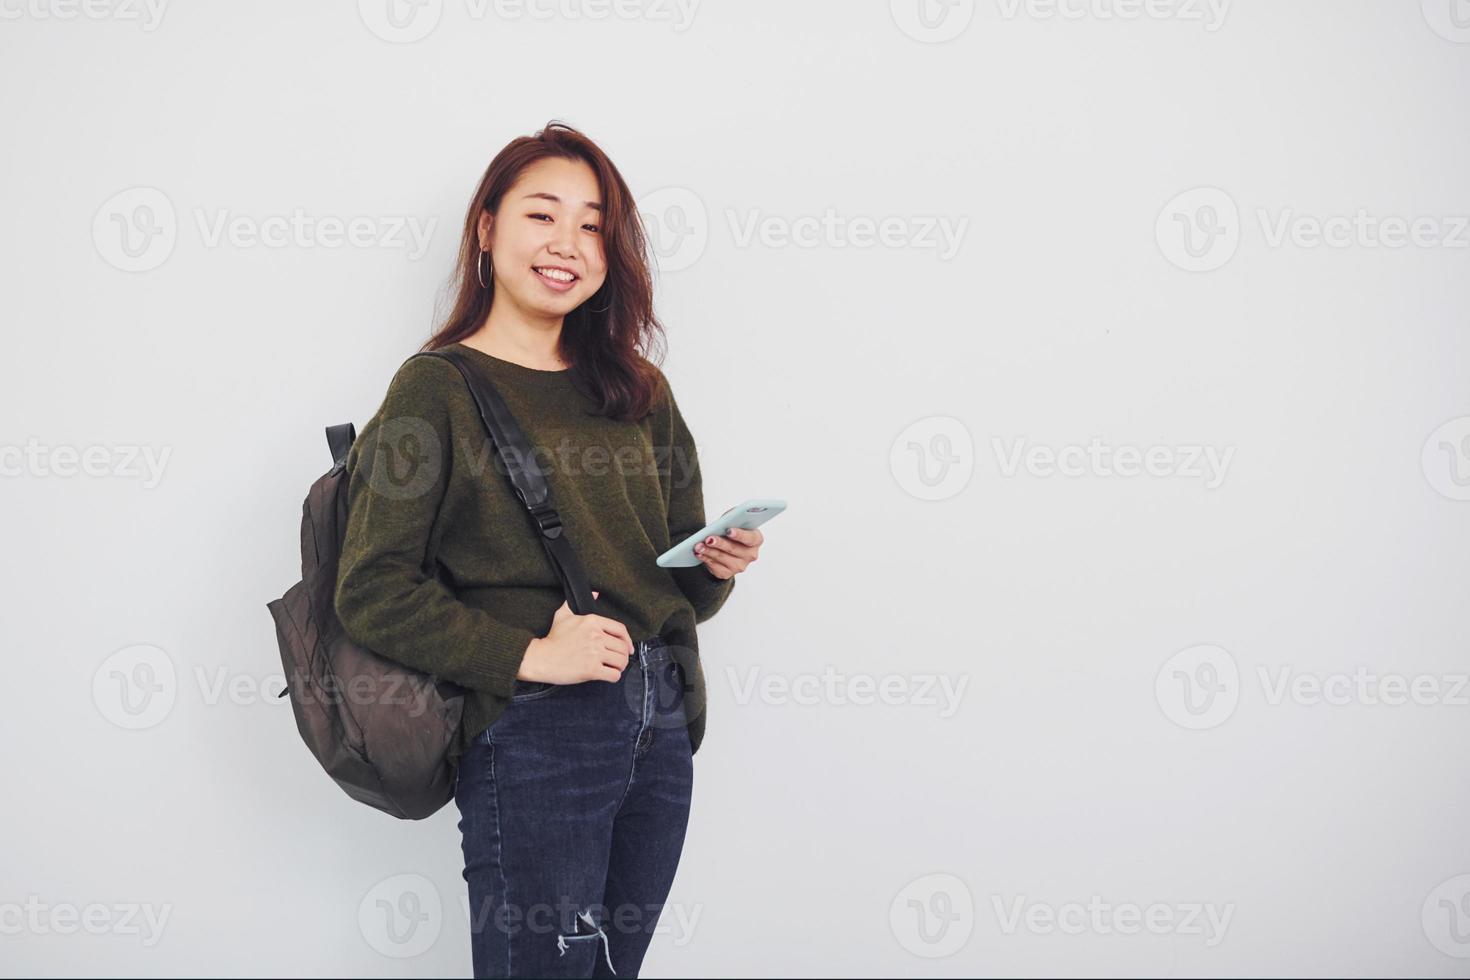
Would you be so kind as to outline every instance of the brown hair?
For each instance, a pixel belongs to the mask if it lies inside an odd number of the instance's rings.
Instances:
[[[436,350],[469,337],[483,324],[493,302],[494,283],[480,287],[478,222],[482,210],[497,214],[504,196],[527,166],[546,157],[585,161],[596,174],[601,194],[601,228],[607,267],[606,281],[595,295],[565,316],[557,353],[570,367],[574,382],[598,403],[598,414],[624,421],[636,421],[649,413],[658,394],[658,373],[642,352],[664,341],[663,328],[655,316],[646,235],[632,194],[616,167],[599,147],[580,131],[554,120],[532,136],[513,139],[493,158],[481,179],[467,211],[457,266],[448,288],[456,296],[448,317],[421,350]]]

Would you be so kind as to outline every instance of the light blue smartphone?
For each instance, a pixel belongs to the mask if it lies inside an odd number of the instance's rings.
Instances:
[[[656,563],[662,567],[691,567],[703,564],[693,550],[695,545],[711,535],[722,536],[732,527],[754,529],[786,509],[786,500],[767,498],[752,498],[731,509],[697,532],[659,556]]]

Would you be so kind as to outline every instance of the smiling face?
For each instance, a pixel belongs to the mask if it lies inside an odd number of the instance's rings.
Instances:
[[[600,191],[595,173],[585,161],[552,157],[528,165],[502,199],[497,216],[482,212],[479,225],[480,246],[491,251],[496,301],[508,301],[532,316],[563,317],[591,297],[603,284],[606,277]]]

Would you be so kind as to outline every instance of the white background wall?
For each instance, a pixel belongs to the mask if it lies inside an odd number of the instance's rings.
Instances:
[[[701,448],[710,512],[762,494],[789,499],[735,597],[700,633],[713,697],[687,849],[646,975],[1466,975],[1470,962],[1465,595],[1470,584],[1470,229],[1470,7],[1461,0],[1149,0],[971,0],[822,3],[628,1],[620,7],[427,0],[391,27],[385,0],[69,6],[62,0],[0,0],[3,382],[6,805],[0,809],[0,967],[6,974],[468,976],[470,959],[456,809],[403,824],[348,799],[313,763],[277,690],[280,665],[267,603],[296,579],[301,497],[328,464],[323,426],[371,416],[395,368],[426,338],[475,180],[505,142],[561,118],[600,140],[633,186],[659,243],[669,374]],[[381,916],[380,899],[442,909],[408,934]],[[324,246],[320,223],[366,218],[364,245]],[[1114,470],[1121,447],[1156,450],[1149,475]],[[302,229],[269,246],[247,236],[300,212]],[[403,220],[429,231],[421,246],[393,230]],[[91,446],[92,472],[62,475]]]

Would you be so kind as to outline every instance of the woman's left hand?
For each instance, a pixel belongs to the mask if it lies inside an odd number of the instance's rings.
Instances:
[[[732,528],[723,536],[712,536],[695,545],[694,550],[711,574],[720,579],[728,579],[745,570],[757,559],[760,546],[765,538],[759,529]]]

